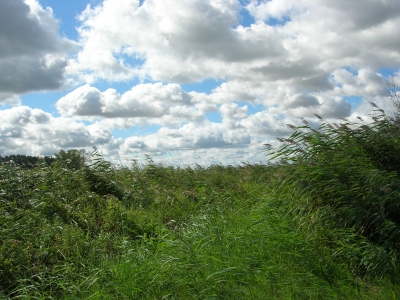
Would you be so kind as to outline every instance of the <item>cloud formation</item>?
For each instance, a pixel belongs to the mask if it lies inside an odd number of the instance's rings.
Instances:
[[[26,106],[20,106],[0,111],[0,118],[2,122],[0,125],[0,150],[2,154],[27,153],[31,155],[52,155],[58,152],[59,149],[84,147],[111,142],[112,138],[110,132],[103,132],[89,126],[86,126],[82,123],[76,122],[69,118],[55,117],[50,114],[39,109],[33,109]]]
[[[400,9],[394,0],[387,1],[363,0],[363,10],[359,9],[360,3],[356,1],[317,1],[305,0],[293,2],[280,0],[264,1],[250,1],[246,8],[257,22],[246,28],[239,24],[239,12],[243,8],[238,0],[213,1],[209,0],[161,1],[147,0],[139,7],[139,1],[129,0],[118,1],[118,5],[112,0],[105,0],[102,5],[92,8],[88,7],[81,17],[82,25],[80,29],[82,50],[71,64],[70,71],[82,74],[85,79],[106,78],[113,81],[136,76],[149,76],[153,79],[181,83],[202,80],[206,78],[245,79],[268,81],[284,81],[299,90],[333,89],[327,78],[330,73],[345,66],[378,68],[376,67],[399,65],[400,57],[398,50],[400,43],[396,36],[396,29],[400,24]],[[270,19],[285,20],[281,26],[269,25]]]
[[[121,95],[114,89],[109,89],[103,92],[87,84],[76,89],[59,100],[55,105],[62,116],[69,117],[75,116],[82,119],[94,117],[111,118],[121,118],[136,119],[136,123],[158,124],[163,125],[167,124],[172,126],[191,121],[199,122],[204,120],[202,109],[203,105],[196,109],[196,98],[200,95],[196,93],[192,94],[185,92],[178,84],[168,84],[157,83],[153,84],[140,84],[135,86],[130,90]]]
[[[178,158],[171,153],[180,153],[194,162],[211,163],[221,161],[227,163],[254,160],[256,153],[261,153],[263,142],[274,143],[275,137],[291,134],[286,124],[298,124],[301,116],[314,123],[315,112],[331,120],[339,118],[355,118],[356,114],[367,115],[367,101],[378,101],[387,95],[385,88],[386,68],[391,68],[398,82],[400,63],[400,41],[397,37],[400,26],[400,7],[397,0],[300,0],[296,1],[276,0],[143,0],[104,0],[94,6],[89,5],[79,16],[78,36],[76,52],[66,56],[74,43],[58,35],[59,24],[49,8],[43,9],[36,0],[0,0],[0,102],[4,104],[17,104],[19,95],[29,92],[61,88],[67,78],[76,87],[57,100],[55,106],[61,117],[56,117],[44,111],[22,106],[0,111],[0,116],[4,121],[0,126],[2,146],[1,153],[10,153],[14,149],[24,149],[28,154],[57,152],[58,148],[99,146],[107,156],[117,155],[127,161],[134,155],[146,153],[156,156]],[[219,84],[206,93],[183,88],[185,83],[199,83],[208,79],[218,80]],[[112,84],[121,82],[138,82],[128,90],[122,92]],[[241,22],[243,11],[254,18],[254,22],[245,26]],[[134,128],[137,132],[116,138],[116,129],[127,130]],[[150,125],[153,129],[139,135],[140,129]],[[355,99],[362,104],[356,108]]]
[[[33,91],[52,90],[60,88],[64,84],[65,78],[64,79],[65,68],[67,64],[66,51],[71,50],[73,46],[71,42],[64,38],[60,38],[58,34],[59,27],[50,9],[44,9],[34,0],[25,1],[21,0],[4,0],[0,2],[0,103],[13,104],[17,104],[19,101],[18,95]]]
[[[239,67],[266,57],[276,58],[286,51],[280,43],[276,43],[280,34],[270,27],[254,25],[250,28],[243,28],[238,21],[238,12],[242,7],[237,0],[214,1],[194,0],[175,1],[171,0],[161,1],[147,0],[139,7],[139,1],[125,0],[118,1],[118,7],[113,0],[107,0],[94,9],[88,8],[81,16],[82,25],[80,31],[82,50],[71,64],[70,73],[83,74],[83,78],[89,81],[98,78],[104,78],[117,80],[130,78],[134,76],[149,76],[153,79],[180,83],[197,81],[209,77],[219,78],[229,76]],[[133,64],[128,61],[134,59]]]

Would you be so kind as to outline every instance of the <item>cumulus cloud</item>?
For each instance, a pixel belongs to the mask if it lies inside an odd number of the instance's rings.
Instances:
[[[177,125],[183,122],[193,121],[198,122],[204,120],[203,112],[196,108],[197,97],[202,96],[198,93],[193,94],[183,91],[179,85],[175,84],[168,84],[157,83],[153,84],[140,84],[135,86],[130,90],[121,95],[114,89],[109,89],[103,92],[87,84],[76,89],[60,99],[55,105],[62,116],[68,117],[75,116],[82,118],[91,117],[116,118],[127,118],[136,119],[136,123],[148,123]]]
[[[251,135],[257,137],[265,139],[273,139],[276,137],[280,137],[285,136],[290,132],[285,124],[289,122],[275,112],[271,112],[267,109],[256,113],[241,121],[240,124],[246,128]]]
[[[230,76],[226,69],[238,70],[235,64],[242,66],[249,62],[267,57],[274,58],[279,57],[285,50],[281,43],[277,43],[279,34],[273,28],[255,25],[250,28],[238,26],[238,12],[242,8],[238,0],[213,1],[207,0],[161,1],[147,0],[139,7],[139,1],[127,0],[118,1],[106,0],[99,6],[87,9],[81,16],[82,25],[80,31],[82,50],[78,55],[77,59],[71,62],[70,72],[81,74],[83,79],[104,78],[117,80],[129,78],[134,75],[143,76],[150,76],[155,80],[173,81],[181,83],[201,80],[208,77],[221,77]],[[135,64],[129,63],[129,58],[134,59]]]
[[[382,78],[382,75],[367,68],[361,68],[355,73],[348,71],[350,70],[343,69],[337,70],[332,73],[335,83],[340,86],[340,92],[344,95],[363,95],[364,97],[368,97],[383,96],[387,94],[386,87]]]
[[[305,107],[306,108],[320,105],[318,99],[314,96],[306,94],[302,94],[300,95],[292,95],[292,96],[285,99],[285,101],[282,106],[283,109],[289,109],[301,107]]]
[[[20,100],[18,96],[14,94],[10,93],[8,93],[0,92],[0,104],[16,105],[20,104]]]
[[[67,63],[66,52],[72,49],[73,44],[65,38],[60,38],[58,34],[58,24],[53,15],[51,9],[43,9],[36,0],[4,0],[0,2],[0,103],[7,104],[19,104],[18,95],[32,91],[49,90],[53,90],[59,88],[63,85],[65,80],[64,75]]]
[[[88,148],[96,144],[106,155],[118,155],[122,157],[131,157],[135,154],[140,155],[147,153],[154,155],[164,154],[170,151],[180,151],[184,150],[197,151],[204,149],[241,149],[253,143],[251,136],[246,128],[228,128],[226,124],[207,122],[185,124],[176,129],[165,127],[160,128],[157,132],[143,136],[134,136],[123,139],[115,139],[112,135],[112,128],[115,124],[108,129],[101,121],[88,125],[74,121],[70,118],[56,117],[39,109],[34,109],[24,106],[20,106],[0,111],[0,117],[3,121],[0,127],[1,154],[6,155],[15,152],[32,155],[50,155],[57,153],[59,149],[80,148]],[[235,108],[240,114],[240,109]]]
[[[220,123],[206,122],[200,125],[193,123],[186,124],[177,129],[173,129],[164,127],[159,130],[155,133],[142,137],[129,137],[126,139],[121,147],[122,155],[140,149],[145,149],[148,151],[161,151],[161,152],[177,150],[189,150],[215,148],[234,148],[241,147],[250,143],[250,137],[246,130],[230,130]]]
[[[43,9],[36,0],[4,0],[0,7],[0,103],[18,103],[18,95],[34,90],[56,89],[65,82],[64,71],[75,80],[78,87],[57,101],[56,108],[62,117],[56,118],[42,111],[21,107],[0,112],[5,121],[0,125],[3,153],[13,148],[47,153],[58,147],[85,147],[95,144],[108,155],[118,155],[127,159],[134,154],[166,155],[172,152],[190,156],[190,160],[215,162],[219,159],[229,163],[254,159],[254,153],[260,153],[262,143],[274,140],[276,136],[287,136],[291,132],[285,124],[299,124],[299,117],[306,117],[312,122],[315,113],[331,118],[355,117],[355,113],[367,115],[367,100],[378,100],[385,95],[384,73],[381,68],[389,67],[396,72],[400,67],[400,41],[397,37],[400,26],[400,7],[395,0],[332,1],[326,0],[251,0],[247,1],[231,0],[104,0],[94,6],[89,5],[79,16],[78,52],[66,61],[65,52],[72,43],[58,36],[58,25],[50,9]],[[185,90],[178,84],[211,79],[219,79],[221,84],[208,93]],[[150,133],[122,138],[113,137],[114,128],[125,129],[151,124],[157,126]],[[99,89],[98,82],[128,81],[136,77],[141,83],[122,93],[115,88]],[[240,13],[244,8],[255,19],[255,23],[248,26],[240,26]],[[348,97],[356,96],[363,102],[358,108],[351,107]],[[207,119],[210,112],[218,117],[218,121],[212,122]],[[223,157],[218,149],[224,149]]]
[[[58,152],[58,149],[87,147],[107,143],[112,141],[111,135],[92,127],[87,128],[84,124],[76,122],[71,119],[63,118],[55,118],[50,114],[39,109],[33,109],[26,106],[20,106],[0,111],[0,118],[3,122],[0,126],[0,150],[2,154],[19,153],[33,155],[51,155]]]
[[[139,1],[129,0],[114,1],[105,0],[102,4],[93,8],[89,7],[81,16],[80,41],[82,48],[76,60],[71,61],[70,73],[80,74],[84,79],[106,78],[110,80],[126,79],[135,76],[149,76],[154,80],[181,82],[200,81],[206,78],[222,78],[233,80],[269,81],[290,84],[295,87],[297,92],[332,89],[334,85],[328,80],[332,72],[346,66],[378,68],[379,65],[400,65],[399,42],[396,38],[396,29],[400,24],[399,9],[394,0],[384,1],[366,0],[361,11],[358,2],[329,1],[319,0],[285,1],[281,0],[263,1],[250,1],[246,8],[258,22],[246,28],[238,24],[241,5],[238,0],[213,1],[209,0],[161,1],[147,0],[139,7]],[[272,26],[267,21],[271,19],[285,20],[281,26]]]
[[[399,9],[394,0],[382,1],[368,0],[362,3],[365,9],[360,12],[359,3],[342,1],[308,0],[294,1],[273,0],[269,1],[251,0],[245,8],[257,21],[246,28],[239,24],[239,11],[244,8],[238,0],[213,1],[209,0],[162,1],[146,0],[139,6],[139,1],[131,0],[116,1],[106,0],[101,5],[87,8],[81,15],[80,39],[81,49],[76,59],[72,60],[69,69],[70,73],[90,82],[97,79],[118,80],[131,78],[135,76],[157,80],[179,82],[201,81],[209,77],[226,80],[209,95],[202,96],[204,102],[198,101],[194,107],[201,112],[216,111],[216,105],[223,105],[232,101],[262,104],[267,107],[279,105],[279,113],[284,113],[285,108],[291,116],[315,113],[315,108],[332,117],[343,117],[349,115],[351,109],[343,97],[362,93],[374,96],[383,92],[383,82],[377,73],[382,66],[391,66],[395,68],[400,66],[399,40],[395,38],[397,29],[400,24]],[[120,116],[125,112],[132,115],[132,107],[124,106],[109,108],[103,106],[102,115],[113,112]],[[157,118],[171,119],[162,106],[148,108]],[[147,115],[144,111],[137,114]],[[278,19],[278,25],[273,24]]]

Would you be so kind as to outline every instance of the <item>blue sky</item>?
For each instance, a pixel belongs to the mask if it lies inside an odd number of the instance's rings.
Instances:
[[[101,2],[99,1],[93,1],[71,0],[67,1],[49,0],[40,0],[39,2],[43,8],[50,7],[52,10],[55,18],[59,21],[60,29],[59,31],[60,35],[65,36],[70,39],[76,40],[78,37],[78,33],[76,29],[79,25],[77,18],[78,15],[85,9],[87,5],[95,5]]]
[[[294,2],[279,0],[142,0],[2,0],[0,6],[0,154],[52,155],[62,149],[98,147],[107,159],[124,163],[147,154],[160,162],[176,164],[179,157],[184,159],[183,164],[196,163],[207,165],[215,163],[232,164],[265,160],[262,143],[276,144],[276,137],[291,134],[285,123],[298,124],[303,117],[315,123],[314,113],[318,112],[328,119],[368,117],[368,101],[373,101],[387,108],[385,78],[399,82],[400,54],[400,41],[396,38],[400,24],[400,9],[395,0],[382,1],[366,0],[328,2],[321,0],[301,0]]]

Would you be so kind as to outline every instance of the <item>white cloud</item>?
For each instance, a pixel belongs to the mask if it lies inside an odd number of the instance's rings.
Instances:
[[[184,125],[177,129],[172,129],[164,127],[157,131],[156,133],[141,137],[136,136],[127,138],[121,147],[122,154],[124,154],[143,149],[147,151],[158,152],[181,150],[185,149],[189,150],[215,148],[239,148],[250,143],[251,140],[246,130],[240,129],[230,129],[219,123],[205,122],[201,124],[189,123]]]
[[[376,68],[382,65],[399,65],[400,57],[398,52],[399,42],[395,37],[400,20],[398,7],[394,0],[382,1],[366,0],[365,9],[359,10],[359,3],[316,1],[307,0],[297,1],[253,1],[246,7],[259,22],[248,27],[238,26],[238,14],[241,7],[239,1],[229,0],[216,2],[208,0],[165,1],[147,0],[139,8],[138,1],[128,0],[115,1],[107,0],[100,6],[87,9],[82,15],[81,40],[82,50],[71,65],[70,71],[93,79],[102,78],[117,80],[134,76],[149,76],[154,80],[181,82],[200,81],[206,78],[219,78],[273,82],[285,80],[298,91],[325,90],[334,88],[328,79],[330,73],[345,66],[366,67]],[[271,18],[280,19],[287,18],[289,22],[275,28],[261,21]],[[131,64],[129,59],[141,59]]]
[[[262,138],[266,140],[273,139],[276,137],[280,137],[285,136],[290,132],[285,124],[289,122],[278,114],[274,112],[271,113],[268,109],[263,111],[256,113],[241,121],[240,124],[246,128],[251,135],[257,137]]]
[[[0,92],[0,104],[17,105],[21,104],[20,103],[20,99],[17,95],[10,93],[8,93]]]
[[[45,10],[34,0],[4,0],[0,2],[0,103],[7,104],[18,104],[19,100],[18,95],[32,91],[49,90],[61,88],[65,81],[64,73],[67,62],[66,57],[66,51],[71,50],[73,45],[71,42],[58,36],[58,24],[49,8]]]
[[[31,155],[51,155],[58,152],[59,149],[87,147],[105,143],[112,142],[112,136],[101,130],[97,130],[92,127],[87,128],[85,125],[66,118],[55,118],[50,114],[38,109],[34,109],[24,106],[20,106],[0,111],[0,118],[2,121],[0,128],[0,134],[1,146],[0,150],[2,154],[10,154],[16,152]]]
[[[314,114],[318,114],[327,118],[345,118],[349,116],[351,112],[351,105],[341,97],[337,96],[331,97],[320,95],[318,97],[308,94],[295,94],[288,97],[284,100],[281,106],[275,107],[270,109],[270,112],[272,112],[289,117],[297,117],[297,118],[313,116]]]
[[[301,11],[302,4],[298,0],[296,6],[296,2],[290,1],[282,1],[278,0],[266,1],[262,1],[252,0],[246,7],[250,14],[258,21],[268,20],[272,18],[279,20],[284,20],[282,19],[286,17],[290,17],[291,13],[296,9],[297,11]]]
[[[374,96],[383,93],[383,80],[376,74],[382,66],[400,67],[399,40],[395,38],[397,29],[400,24],[399,9],[394,0],[381,1],[367,0],[362,4],[366,8],[360,11],[360,3],[342,1],[334,2],[323,0],[313,1],[309,0],[293,1],[274,0],[270,1],[251,1],[246,7],[258,22],[248,27],[238,25],[238,15],[241,8],[240,1],[230,0],[216,2],[207,0],[166,1],[146,0],[140,7],[138,1],[121,1],[105,0],[103,4],[86,10],[82,15],[81,40],[82,50],[71,65],[70,71],[93,79],[102,78],[113,80],[135,76],[157,80],[177,82],[200,81],[210,77],[227,80],[210,94],[201,97],[205,102],[197,101],[195,107],[201,112],[216,111],[216,105],[227,104],[232,101],[262,104],[267,107],[277,107],[276,113],[292,116],[311,115],[317,110],[331,117],[342,117],[350,115],[350,106],[342,97],[354,95]],[[159,124],[171,124],[172,118],[160,107],[153,107],[152,111]],[[341,82],[346,71],[344,67],[353,69],[358,75],[350,75],[351,81]],[[278,26],[271,25],[274,19],[282,23]],[[105,60],[112,60],[112,65],[106,64]]]
[[[136,123],[160,124],[161,125],[167,124],[176,126],[183,122],[193,121],[198,122],[204,120],[203,113],[195,107],[195,98],[201,96],[197,93],[192,95],[182,90],[180,86],[176,84],[168,84],[157,83],[153,84],[140,84],[135,86],[130,90],[121,95],[114,89],[109,89],[103,92],[87,84],[76,89],[60,99],[56,104],[58,111],[65,117],[77,116],[84,119],[88,117],[121,118],[135,119]]]
[[[95,144],[109,156],[118,155],[128,161],[130,156],[146,153],[161,157],[175,152],[197,162],[237,162],[255,158],[254,153],[260,153],[264,142],[272,142],[276,136],[285,136],[291,133],[285,123],[298,124],[300,117],[307,117],[312,123],[314,112],[328,118],[355,118],[355,114],[367,115],[366,100],[378,100],[385,95],[384,66],[397,71],[400,67],[400,41],[397,37],[400,26],[400,7],[397,0],[292,0],[248,0],[245,8],[257,21],[246,28],[238,23],[242,0],[144,0],[141,6],[139,0],[105,0],[96,6],[88,6],[80,16],[79,39],[79,52],[65,61],[65,51],[71,43],[58,37],[58,25],[50,10],[43,10],[36,0],[6,0],[0,3],[0,26],[0,32],[5,32],[0,38],[0,102],[18,104],[18,95],[32,90],[55,89],[64,84],[64,68],[79,87],[58,100],[56,107],[62,118],[54,117],[42,111],[22,107],[0,112],[3,120],[0,130],[3,145],[2,153],[16,149],[24,149],[30,153],[57,151],[56,147],[85,147]],[[208,78],[224,81],[208,94],[183,90],[179,83],[200,82]],[[113,138],[113,130],[155,124],[158,129],[144,135],[137,134],[124,138]],[[144,82],[123,93],[111,87],[114,81],[128,81],[135,77]],[[364,102],[356,109],[347,102],[349,96],[355,96]],[[220,114],[221,123],[207,121],[206,113]],[[111,88],[100,90],[97,86],[98,81],[108,82]],[[12,12],[3,19],[5,8]],[[89,121],[89,126],[76,120]],[[176,154],[171,154],[172,159],[179,159]],[[255,104],[258,112],[252,110]]]
[[[387,94],[386,85],[381,75],[377,73],[372,71],[371,69],[362,68],[358,70],[357,74],[354,74],[345,69],[336,70],[332,74],[334,78],[335,83],[341,86],[340,91],[343,95],[362,95],[365,97],[369,97],[371,98],[378,95],[382,96]]]
[[[230,104],[223,104],[220,108],[220,109],[223,119],[242,119],[248,116],[248,108],[247,106],[239,107],[236,103],[232,103]]]
[[[272,27],[254,25],[252,28],[234,27],[238,25],[238,13],[241,7],[238,0],[213,1],[206,0],[163,1],[147,0],[139,8],[138,1],[126,0],[117,1],[105,0],[102,5],[92,9],[88,8],[80,17],[83,23],[80,28],[82,49],[76,60],[72,61],[69,69],[71,73],[82,74],[82,79],[105,78],[113,80],[127,79],[135,75],[148,76],[155,80],[186,82],[201,80],[208,77],[223,77],[231,75],[249,62],[268,57],[275,58],[285,51],[281,44],[276,42],[279,35]],[[130,65],[128,58],[141,59],[136,65]]]

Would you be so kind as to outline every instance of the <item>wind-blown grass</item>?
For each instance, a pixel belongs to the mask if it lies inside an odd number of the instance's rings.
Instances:
[[[293,127],[294,133],[289,139],[282,139],[282,147],[270,150],[271,156],[282,159],[281,163],[272,165],[246,164],[234,167],[217,165],[209,167],[181,168],[157,165],[148,157],[147,165],[115,168],[95,150],[89,155],[78,150],[60,151],[51,167],[42,160],[36,168],[29,169],[6,163],[0,164],[0,298],[33,299],[395,299],[400,297],[398,252],[399,248],[399,206],[398,119],[378,111],[374,123],[356,123],[346,121],[337,125],[325,123],[318,129],[310,128],[307,123],[300,127]]]
[[[339,235],[333,235],[329,230],[325,232],[333,244],[337,255],[347,259],[354,273],[364,276],[382,276],[386,274],[398,275],[397,257],[400,249],[400,155],[400,120],[397,114],[391,117],[372,103],[374,114],[372,123],[353,123],[346,120],[339,124],[330,124],[325,121],[316,131],[303,119],[304,126],[297,127],[289,125],[294,131],[291,137],[281,140],[282,144],[279,148],[270,150],[270,154],[274,159],[281,158],[283,162],[281,169],[283,180],[280,187],[283,192],[289,190],[298,195],[306,195],[306,202],[302,203],[296,201],[292,209],[297,216],[304,214],[304,222],[308,224],[321,223],[332,230],[343,229]]]

